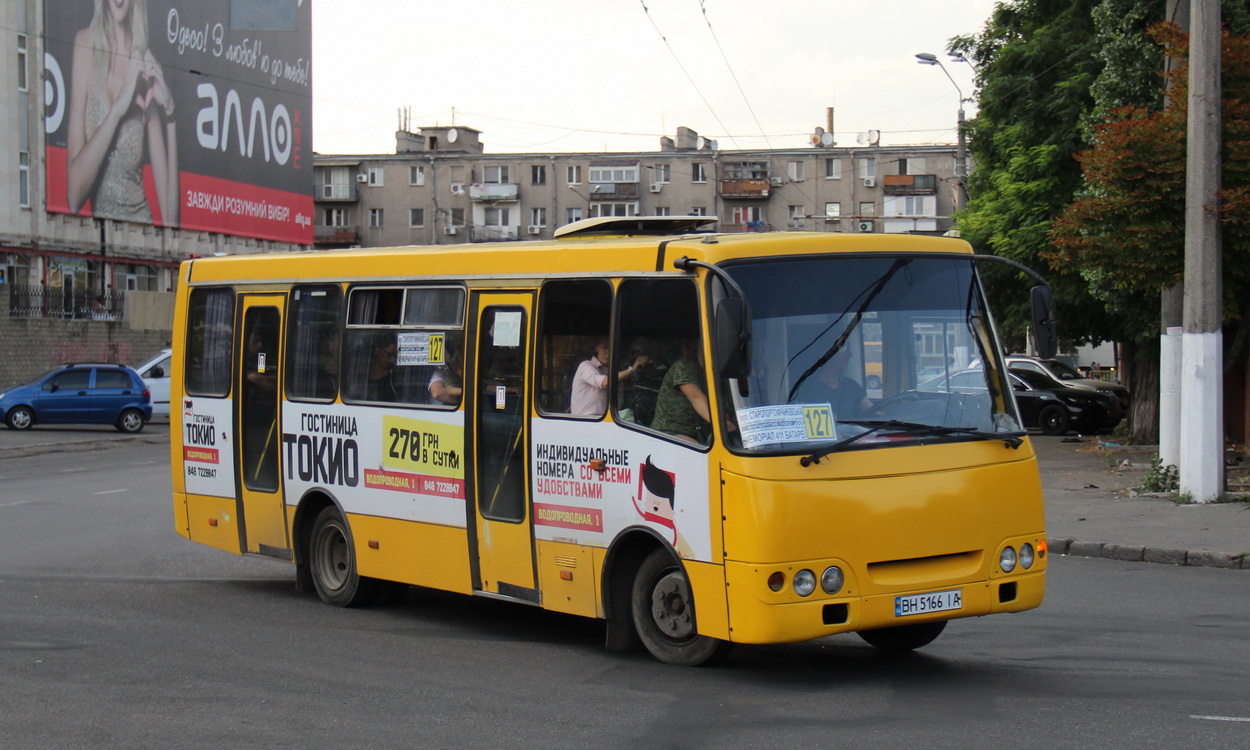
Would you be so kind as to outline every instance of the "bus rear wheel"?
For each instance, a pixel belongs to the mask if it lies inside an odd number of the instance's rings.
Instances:
[[[869,644],[882,651],[895,653],[909,651],[925,646],[937,638],[946,627],[947,621],[932,622],[870,630],[858,631],[858,635]]]
[[[649,652],[662,662],[682,666],[696,666],[714,661],[724,656],[733,644],[696,633],[694,604],[688,581],[682,568],[666,550],[659,549],[653,552],[644,560],[635,577],[632,594],[632,614],[636,630]]]
[[[314,523],[309,545],[309,561],[311,578],[319,597],[328,604],[343,607],[366,606],[376,602],[381,592],[379,581],[358,575],[354,553],[344,519],[335,507],[329,506],[320,512]]]

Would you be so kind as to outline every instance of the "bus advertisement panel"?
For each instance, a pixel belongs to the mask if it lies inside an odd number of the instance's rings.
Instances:
[[[197,3],[184,0],[49,0],[45,4],[45,54],[44,58],[47,201],[48,211],[304,244],[312,244],[312,163],[305,146],[311,135],[311,4],[288,0],[206,0]]]

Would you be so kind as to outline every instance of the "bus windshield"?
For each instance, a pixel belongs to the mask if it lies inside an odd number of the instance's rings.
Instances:
[[[759,452],[787,452],[878,447],[902,442],[1002,437],[1021,434],[1013,399],[1008,396],[1001,359],[971,259],[921,256],[844,255],[746,261],[724,266],[744,290],[752,314],[753,367],[746,384],[727,380],[722,391],[731,401],[725,412],[733,422],[726,434],[736,447]]]

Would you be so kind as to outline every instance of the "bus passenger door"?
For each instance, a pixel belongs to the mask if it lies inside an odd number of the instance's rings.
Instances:
[[[533,302],[532,294],[476,293],[472,307],[477,328],[468,407],[473,423],[472,488],[475,505],[475,533],[474,586],[480,591],[536,603],[540,602],[535,573],[534,547],[527,472],[528,462],[527,410],[527,334]]]
[[[241,341],[237,350],[241,352],[241,365],[238,369],[236,394],[237,423],[236,434],[239,497],[241,501],[239,511],[240,547],[247,552],[289,559],[291,546],[288,539],[284,500],[281,490],[280,453],[281,442],[280,401],[283,362],[279,356],[281,340],[284,297],[280,295],[253,295],[241,295],[242,305]]]

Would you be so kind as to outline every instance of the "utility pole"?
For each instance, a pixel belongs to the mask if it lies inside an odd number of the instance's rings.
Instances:
[[[1219,0],[1191,0],[1187,151],[1184,298],[1184,331],[1182,335],[1180,489],[1196,502],[1214,502],[1224,491],[1224,440],[1223,397],[1221,240],[1217,196],[1220,185],[1221,101],[1221,12]]]

